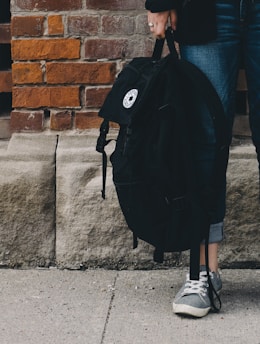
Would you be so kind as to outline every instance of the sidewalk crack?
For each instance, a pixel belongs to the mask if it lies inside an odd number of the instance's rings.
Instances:
[[[107,315],[105,322],[100,344],[104,344],[105,337],[110,317],[113,304],[113,303],[115,296],[115,288],[117,280],[119,276],[119,273],[117,273],[114,279],[113,285],[111,286],[112,294],[111,296],[109,305]]]
[[[57,237],[57,153],[59,142],[59,135],[57,135],[56,138],[56,143],[54,155],[54,251],[53,264],[56,265],[56,255],[57,245],[56,241]]]

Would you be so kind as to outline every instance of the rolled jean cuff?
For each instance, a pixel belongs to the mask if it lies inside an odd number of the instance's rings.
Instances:
[[[223,222],[218,222],[220,223],[212,224],[210,225],[209,238],[209,243],[218,243],[222,241],[224,236],[223,233],[223,226],[224,228]],[[201,242],[204,243],[205,243],[205,241]]]

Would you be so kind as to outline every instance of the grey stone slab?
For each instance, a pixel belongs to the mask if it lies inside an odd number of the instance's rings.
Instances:
[[[77,268],[81,266],[104,266],[129,265],[148,266],[153,264],[152,254],[154,248],[142,242],[137,251],[132,251],[132,235],[128,229],[121,212],[112,179],[112,169],[108,159],[106,190],[106,200],[101,199],[102,177],[102,156],[95,151],[96,140],[98,135],[98,131],[91,131],[86,135],[61,135],[57,148],[56,219],[57,228],[56,245],[57,252],[56,256],[58,267]],[[253,144],[232,146],[227,176],[227,215],[225,221],[225,239],[220,251],[220,261],[225,266],[249,264],[257,265],[260,261],[259,252],[259,227],[260,209],[258,201],[258,169]],[[114,142],[107,147],[108,158],[114,147]],[[182,264],[187,264],[187,254],[183,253],[181,261]],[[170,263],[178,261],[173,253],[170,257]]]
[[[56,140],[56,136],[21,134],[15,134],[10,140],[7,147],[0,156],[0,235],[1,239],[0,244],[0,266],[47,266],[54,262],[55,252],[55,160]]]
[[[56,263],[58,267],[77,269],[83,266],[134,267],[150,268],[154,265],[152,257],[153,248],[141,241],[137,250],[132,250],[132,237],[121,212],[112,179],[112,168],[108,159],[106,200],[101,199],[102,177],[102,155],[95,150],[98,130],[92,130],[82,133],[72,132],[55,134],[46,132],[38,134],[14,134],[9,142],[1,141],[0,150],[0,265],[5,266],[47,266],[52,263]],[[227,178],[227,214],[225,220],[225,238],[220,251],[220,262],[224,267],[245,266],[259,266],[260,262],[259,251],[259,227],[260,210],[258,198],[258,168],[253,144],[244,144],[231,147]],[[173,254],[167,256],[167,265],[178,262],[184,265],[189,261],[185,252],[180,260]],[[115,142],[111,142],[106,149],[109,157],[114,148]],[[110,138],[115,137],[117,130],[111,130]]]
[[[106,197],[104,201],[101,196],[102,182],[102,155],[94,151],[98,133],[94,132],[87,136],[76,136],[63,135],[59,140],[57,151],[56,188],[57,192],[56,203],[56,262],[58,267],[76,269],[82,266],[107,266],[143,264],[152,262],[153,248],[141,241],[137,250],[132,250],[133,242],[132,235],[127,226],[122,214],[112,180],[112,170],[110,162],[107,168]],[[109,157],[114,143],[110,147],[107,151]]]
[[[257,159],[246,158],[241,158],[230,159],[228,167],[227,178],[227,193],[225,225],[225,240],[221,246],[220,259],[221,263],[227,266],[249,264],[253,262],[259,265],[260,259],[260,228],[259,224],[260,214],[259,189],[259,173]],[[241,152],[246,148],[243,146]]]
[[[96,145],[99,134],[99,130],[90,130],[83,133],[85,134],[70,135],[65,133],[60,135],[59,140],[57,152],[57,161],[65,163],[84,162],[96,162],[99,166],[102,162],[102,155],[96,151]],[[109,157],[115,146],[115,142],[111,142],[110,144],[106,146],[106,151]],[[116,138],[118,131],[114,129],[111,129],[107,139],[112,139]],[[110,162],[108,158],[108,163],[110,166]]]
[[[238,144],[234,146],[231,146],[230,153],[230,159],[256,159],[256,155],[255,148],[252,143],[248,143],[248,142],[244,144]]]
[[[171,302],[183,282],[186,271],[175,270],[120,272],[115,285],[115,294],[112,305],[102,344],[142,344],[146,343],[153,344],[161,343],[166,344],[199,344],[203,343],[214,344],[228,344],[232,343],[241,344],[249,343],[260,344],[260,330],[259,326],[260,316],[259,302],[260,298],[259,286],[260,282],[260,270],[222,270],[223,287],[222,300],[223,305],[220,313],[210,313],[207,317],[200,319],[195,319],[173,315]]]
[[[3,156],[1,155],[6,154],[7,148],[8,148],[9,140],[1,140],[0,138],[0,156]]]
[[[152,250],[148,245],[141,242],[137,250],[132,250],[132,235],[126,224],[119,206],[115,190],[112,184],[111,169],[109,166],[107,171],[106,200],[102,200],[101,193],[102,181],[101,168],[91,163],[62,163],[57,165],[57,187],[56,210],[56,262],[59,267],[72,268],[79,268],[82,264],[87,266],[95,264],[99,266],[105,265],[110,266],[127,263],[129,265],[136,263],[141,265],[143,261],[152,261]]]
[[[0,234],[1,238],[0,245],[0,265],[5,266],[47,266],[53,261],[55,254],[55,218],[54,165],[43,162],[36,162],[6,161],[5,163],[1,162],[0,167],[1,171],[0,180]]]
[[[113,291],[114,282],[117,272],[113,271],[88,271],[84,272],[49,270],[29,270],[25,271],[9,270],[0,270],[0,302],[1,306],[0,319],[0,343],[6,344],[100,344],[104,329]]]
[[[10,122],[10,117],[0,117],[0,139],[9,139],[11,137]]]
[[[54,161],[55,152],[57,143],[57,135],[53,134],[50,135],[41,133],[37,134],[33,133],[24,134],[22,133],[16,133],[12,135],[9,143],[7,151],[6,159],[14,161],[18,160],[27,161]]]

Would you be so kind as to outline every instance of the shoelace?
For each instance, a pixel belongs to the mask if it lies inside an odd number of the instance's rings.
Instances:
[[[197,294],[202,294],[204,297],[207,293],[207,288],[210,286],[208,285],[207,272],[201,272],[200,275],[200,279],[198,280],[190,280],[189,278],[189,274],[187,274],[187,279],[185,285],[185,287],[182,293],[182,295]]]

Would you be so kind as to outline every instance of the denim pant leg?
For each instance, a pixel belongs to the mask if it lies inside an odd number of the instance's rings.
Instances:
[[[242,44],[244,56],[246,77],[247,77],[248,94],[249,112],[249,118],[252,135],[252,140],[256,148],[257,156],[259,164],[260,162],[260,0],[254,0],[249,3],[245,15],[242,31]]]
[[[237,79],[239,68],[240,38],[239,31],[240,24],[239,17],[239,5],[238,1],[225,1],[216,1],[217,15],[217,24],[218,34],[216,40],[207,44],[199,45],[181,45],[180,48],[181,57],[193,63],[203,71],[209,79],[215,88],[222,102],[228,121],[229,142],[231,142],[232,136],[232,130],[234,115],[234,109]],[[210,229],[209,243],[220,242],[223,238],[223,222],[225,214],[226,180],[223,180],[222,188],[218,200],[218,205],[214,219]]]

